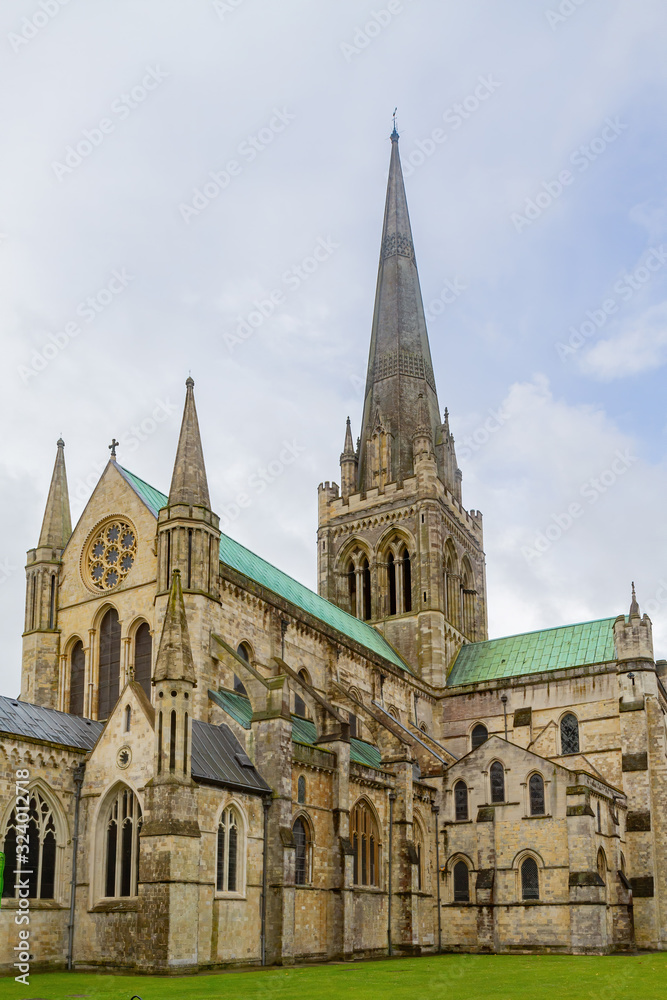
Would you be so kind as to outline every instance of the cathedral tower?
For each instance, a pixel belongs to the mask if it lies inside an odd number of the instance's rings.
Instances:
[[[487,638],[484,560],[481,513],[462,508],[461,482],[447,410],[441,421],[399,153],[398,134],[395,128],[391,136],[391,153],[360,440],[355,451],[348,422],[341,460],[341,493],[336,483],[324,483],[319,486],[318,592],[354,615],[373,622],[425,680],[441,686],[455,654],[464,641]]]
[[[199,689],[199,718],[206,718],[208,688],[214,686],[217,673],[210,655],[208,638],[214,618],[213,608],[219,601],[219,518],[211,509],[207,479],[194,396],[194,381],[189,377],[186,382],[186,397],[180,434],[167,505],[158,512],[158,567],[157,602],[158,620],[164,615],[167,596],[171,588],[174,569],[178,570],[189,620],[193,654],[200,667],[201,685]]]
[[[21,699],[51,708],[57,708],[59,638],[58,621],[58,591],[63,552],[72,532],[67,480],[64,455],[64,441],[60,438],[57,443],[57,453],[38,545],[27,552],[25,627],[23,638],[22,680]]]

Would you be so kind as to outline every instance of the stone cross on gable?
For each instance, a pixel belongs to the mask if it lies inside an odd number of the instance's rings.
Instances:
[[[111,443],[108,447],[111,452],[111,459],[116,459],[116,448],[120,443],[113,437]]]

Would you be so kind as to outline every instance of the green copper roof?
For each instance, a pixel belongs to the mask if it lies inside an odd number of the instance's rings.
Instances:
[[[225,711],[238,723],[245,729],[251,729],[251,720],[253,712],[249,699],[245,696],[224,690],[215,691],[209,690],[209,697]]]
[[[584,665],[612,661],[615,656],[613,633],[614,618],[610,618],[463,645],[450,671],[447,682],[448,687],[481,682],[498,678],[517,676]]]
[[[350,742],[350,761],[379,769],[381,765],[381,755],[379,750],[371,744],[353,737]],[[311,721],[292,714],[292,736],[293,742],[310,746],[314,746],[317,735],[315,724]],[[322,750],[327,748],[318,745],[318,749]]]
[[[354,617],[323,598],[226,535],[222,533],[220,543],[220,558],[222,562],[299,607],[313,616],[404,670],[411,671],[408,666],[383,636],[369,624]],[[127,470],[117,466],[124,477],[156,517],[160,508],[166,506],[168,497],[161,493]]]
[[[208,696],[245,729],[251,729],[252,708],[249,700],[246,696],[225,690],[214,691],[209,689]],[[350,755],[351,761],[378,769],[381,765],[381,755],[378,749],[365,741],[351,738]],[[294,743],[310,746],[315,746],[317,735],[316,726],[312,721],[292,714],[292,739]],[[326,747],[318,746],[320,750],[327,752]]]
[[[116,467],[153,514],[157,517],[159,510],[163,507],[167,505],[168,497],[132,473],[122,467],[116,463]]]

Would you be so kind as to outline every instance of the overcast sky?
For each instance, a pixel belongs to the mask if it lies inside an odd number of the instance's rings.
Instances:
[[[0,203],[3,364],[0,563],[2,691],[13,694],[19,686],[25,551],[36,544],[59,434],[64,436],[74,521],[79,515],[117,437],[119,462],[164,491],[168,489],[188,371],[193,376],[213,504],[229,534],[314,588],[317,484],[338,477],[346,417],[359,430],[394,106],[398,106],[402,158],[440,402],[449,409],[463,475],[463,504],[484,511],[490,636],[619,614],[629,606],[631,579],[654,621],[658,656],[667,654],[667,421],[664,402],[667,353],[667,231],[665,102],[667,23],[662,0],[390,0],[319,0],[3,0],[0,10],[2,132]],[[236,512],[238,493],[249,493],[252,503]]]

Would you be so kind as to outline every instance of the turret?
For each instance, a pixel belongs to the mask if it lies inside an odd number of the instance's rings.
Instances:
[[[156,689],[155,707],[156,711],[154,784],[191,784],[191,741],[193,700],[192,693],[197,684],[179,570],[174,568],[172,575],[172,583],[157,656],[153,683]]]
[[[217,670],[209,653],[210,604],[219,601],[219,518],[211,509],[207,479],[194,396],[194,381],[189,377],[186,382],[186,395],[182,422],[167,506],[160,510],[158,517],[158,555],[157,616],[158,624],[164,612],[165,601],[172,585],[174,571],[179,570],[180,582],[187,606],[195,644],[193,654],[198,665],[200,684],[199,693],[201,717],[205,717],[206,704],[205,700],[207,688],[216,686]]]
[[[46,707],[57,708],[59,637],[58,624],[58,596],[59,576],[63,553],[72,532],[64,452],[64,440],[58,439],[57,452],[41,530],[37,547],[27,551],[26,580],[25,632],[24,630],[21,698]]]
[[[654,661],[654,654],[652,638],[652,623],[647,615],[641,616],[633,581],[632,586],[632,597],[628,619],[623,615],[619,615],[614,623],[614,639],[616,650],[616,658],[619,663],[626,664],[638,661]]]
[[[358,457],[354,449],[349,415],[347,418],[344,448],[340,457],[341,479],[341,491],[344,501],[357,490]]]

